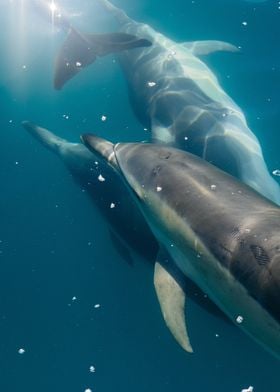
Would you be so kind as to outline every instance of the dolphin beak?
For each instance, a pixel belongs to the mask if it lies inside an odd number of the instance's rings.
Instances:
[[[118,172],[119,172],[119,166],[116,159],[114,148],[114,144],[109,141],[106,140],[96,136],[92,134],[84,134],[80,136],[80,138],[83,144],[94,154],[97,159],[100,159],[110,165]]]

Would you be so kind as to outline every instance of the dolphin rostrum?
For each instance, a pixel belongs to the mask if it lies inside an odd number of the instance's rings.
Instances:
[[[195,282],[230,318],[250,335],[279,358],[280,354],[280,208],[276,205],[230,175],[192,154],[161,145],[138,143],[121,143],[116,145],[91,135],[83,135],[82,140],[90,150],[116,170],[127,185],[138,204],[160,245],[160,250],[155,268],[155,287],[166,322],[177,340],[185,350],[192,352],[192,348],[184,319],[185,294],[166,270],[166,259],[170,256],[182,273]]]
[[[150,41],[146,39],[140,38],[130,34],[120,32],[106,33],[84,33],[76,29],[70,22],[64,10],[53,2],[42,0],[33,0],[33,6],[38,13],[45,19],[62,29],[67,33],[67,38],[60,49],[55,62],[54,83],[54,87],[58,90],[62,88],[66,82],[70,80],[84,68],[93,63],[98,57],[107,55],[111,53],[115,53],[143,46],[147,47],[151,45]]]
[[[219,41],[201,41],[177,43],[151,28],[149,25],[137,22],[128,17],[123,10],[119,9],[107,0],[98,0],[116,19],[119,23],[121,32],[146,39],[153,44],[148,47],[142,47],[132,51],[121,51],[117,56],[125,75],[128,84],[130,99],[135,113],[144,126],[151,129],[153,141],[186,150],[199,156],[235,176],[278,204],[280,204],[280,188],[268,171],[258,139],[249,128],[243,113],[236,103],[229,97],[219,84],[217,78],[205,63],[198,56],[223,50],[234,52],[239,51],[236,47],[228,43]],[[68,52],[72,52],[70,46]]]

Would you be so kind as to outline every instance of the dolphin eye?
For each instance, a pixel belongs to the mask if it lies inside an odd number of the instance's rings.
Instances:
[[[269,257],[263,248],[259,246],[255,245],[251,245],[250,248],[255,258],[259,264],[263,266],[269,263],[270,261]]]

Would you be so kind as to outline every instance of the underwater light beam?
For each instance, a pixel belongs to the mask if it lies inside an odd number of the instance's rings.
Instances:
[[[32,3],[33,7],[40,16],[49,23],[51,22],[52,26],[55,27],[61,28],[66,31],[72,27],[70,22],[65,11],[53,0],[50,1],[52,2],[41,0],[34,0]]]

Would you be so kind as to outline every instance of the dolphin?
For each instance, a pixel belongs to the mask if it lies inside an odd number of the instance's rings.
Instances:
[[[164,317],[175,338],[186,351],[193,352],[184,317],[185,294],[166,268],[172,260],[182,273],[196,283],[232,320],[257,341],[279,358],[280,354],[280,208],[245,184],[202,159],[190,153],[167,146],[141,143],[121,143],[114,145],[108,141],[88,134],[82,136],[82,141],[93,153],[113,167],[133,195],[160,245],[160,249],[155,266],[154,283]]]
[[[50,131],[33,123],[25,120],[22,124],[27,131],[44,146],[58,156],[64,163],[74,179],[87,193],[107,223],[110,234],[116,249],[125,259],[130,265],[132,262],[131,249],[146,259],[153,262],[158,249],[158,244],[141,213],[129,195],[128,191],[120,182],[115,172],[107,165],[94,159],[94,157],[82,143],[73,143],[61,138]],[[145,248],[142,243],[146,244]]]
[[[50,22],[55,26],[60,28],[67,33],[66,39],[59,51],[55,62],[54,83],[54,88],[58,90],[62,88],[66,82],[70,80],[84,68],[91,64],[99,57],[109,54],[144,46],[150,46],[151,42],[147,39],[139,38],[133,35],[121,32],[105,33],[84,33],[76,29],[71,23],[67,15],[66,11],[53,2],[42,0],[35,0],[31,3],[33,7],[41,17]]]
[[[146,39],[153,44],[148,47],[143,47],[130,51],[121,51],[117,56],[127,81],[130,100],[135,113],[144,126],[151,129],[152,141],[186,150],[199,156],[240,179],[271,200],[280,205],[280,189],[276,181],[271,177],[265,162],[259,141],[249,128],[242,110],[223,90],[214,74],[199,56],[219,51],[237,52],[238,48],[229,43],[215,40],[177,43],[156,31],[147,24],[139,23],[128,17],[124,11],[116,7],[107,0],[97,0],[101,5],[115,17],[119,24],[121,32]],[[88,56],[84,50],[83,56]]]
[[[46,148],[54,153],[63,161],[73,178],[88,195],[101,214],[107,224],[112,242],[115,249],[128,264],[133,264],[133,252],[139,255],[150,264],[154,264],[159,247],[158,243],[141,212],[124,184],[120,182],[115,170],[101,160],[96,160],[91,152],[82,143],[73,143],[61,138],[49,130],[28,121],[23,121],[22,125],[34,138]],[[180,287],[186,292],[189,297],[208,312],[217,317],[221,318],[225,321],[228,321],[212,301],[205,297],[204,293],[194,284],[183,276],[180,271],[173,268],[170,272],[176,279],[180,283]]]

